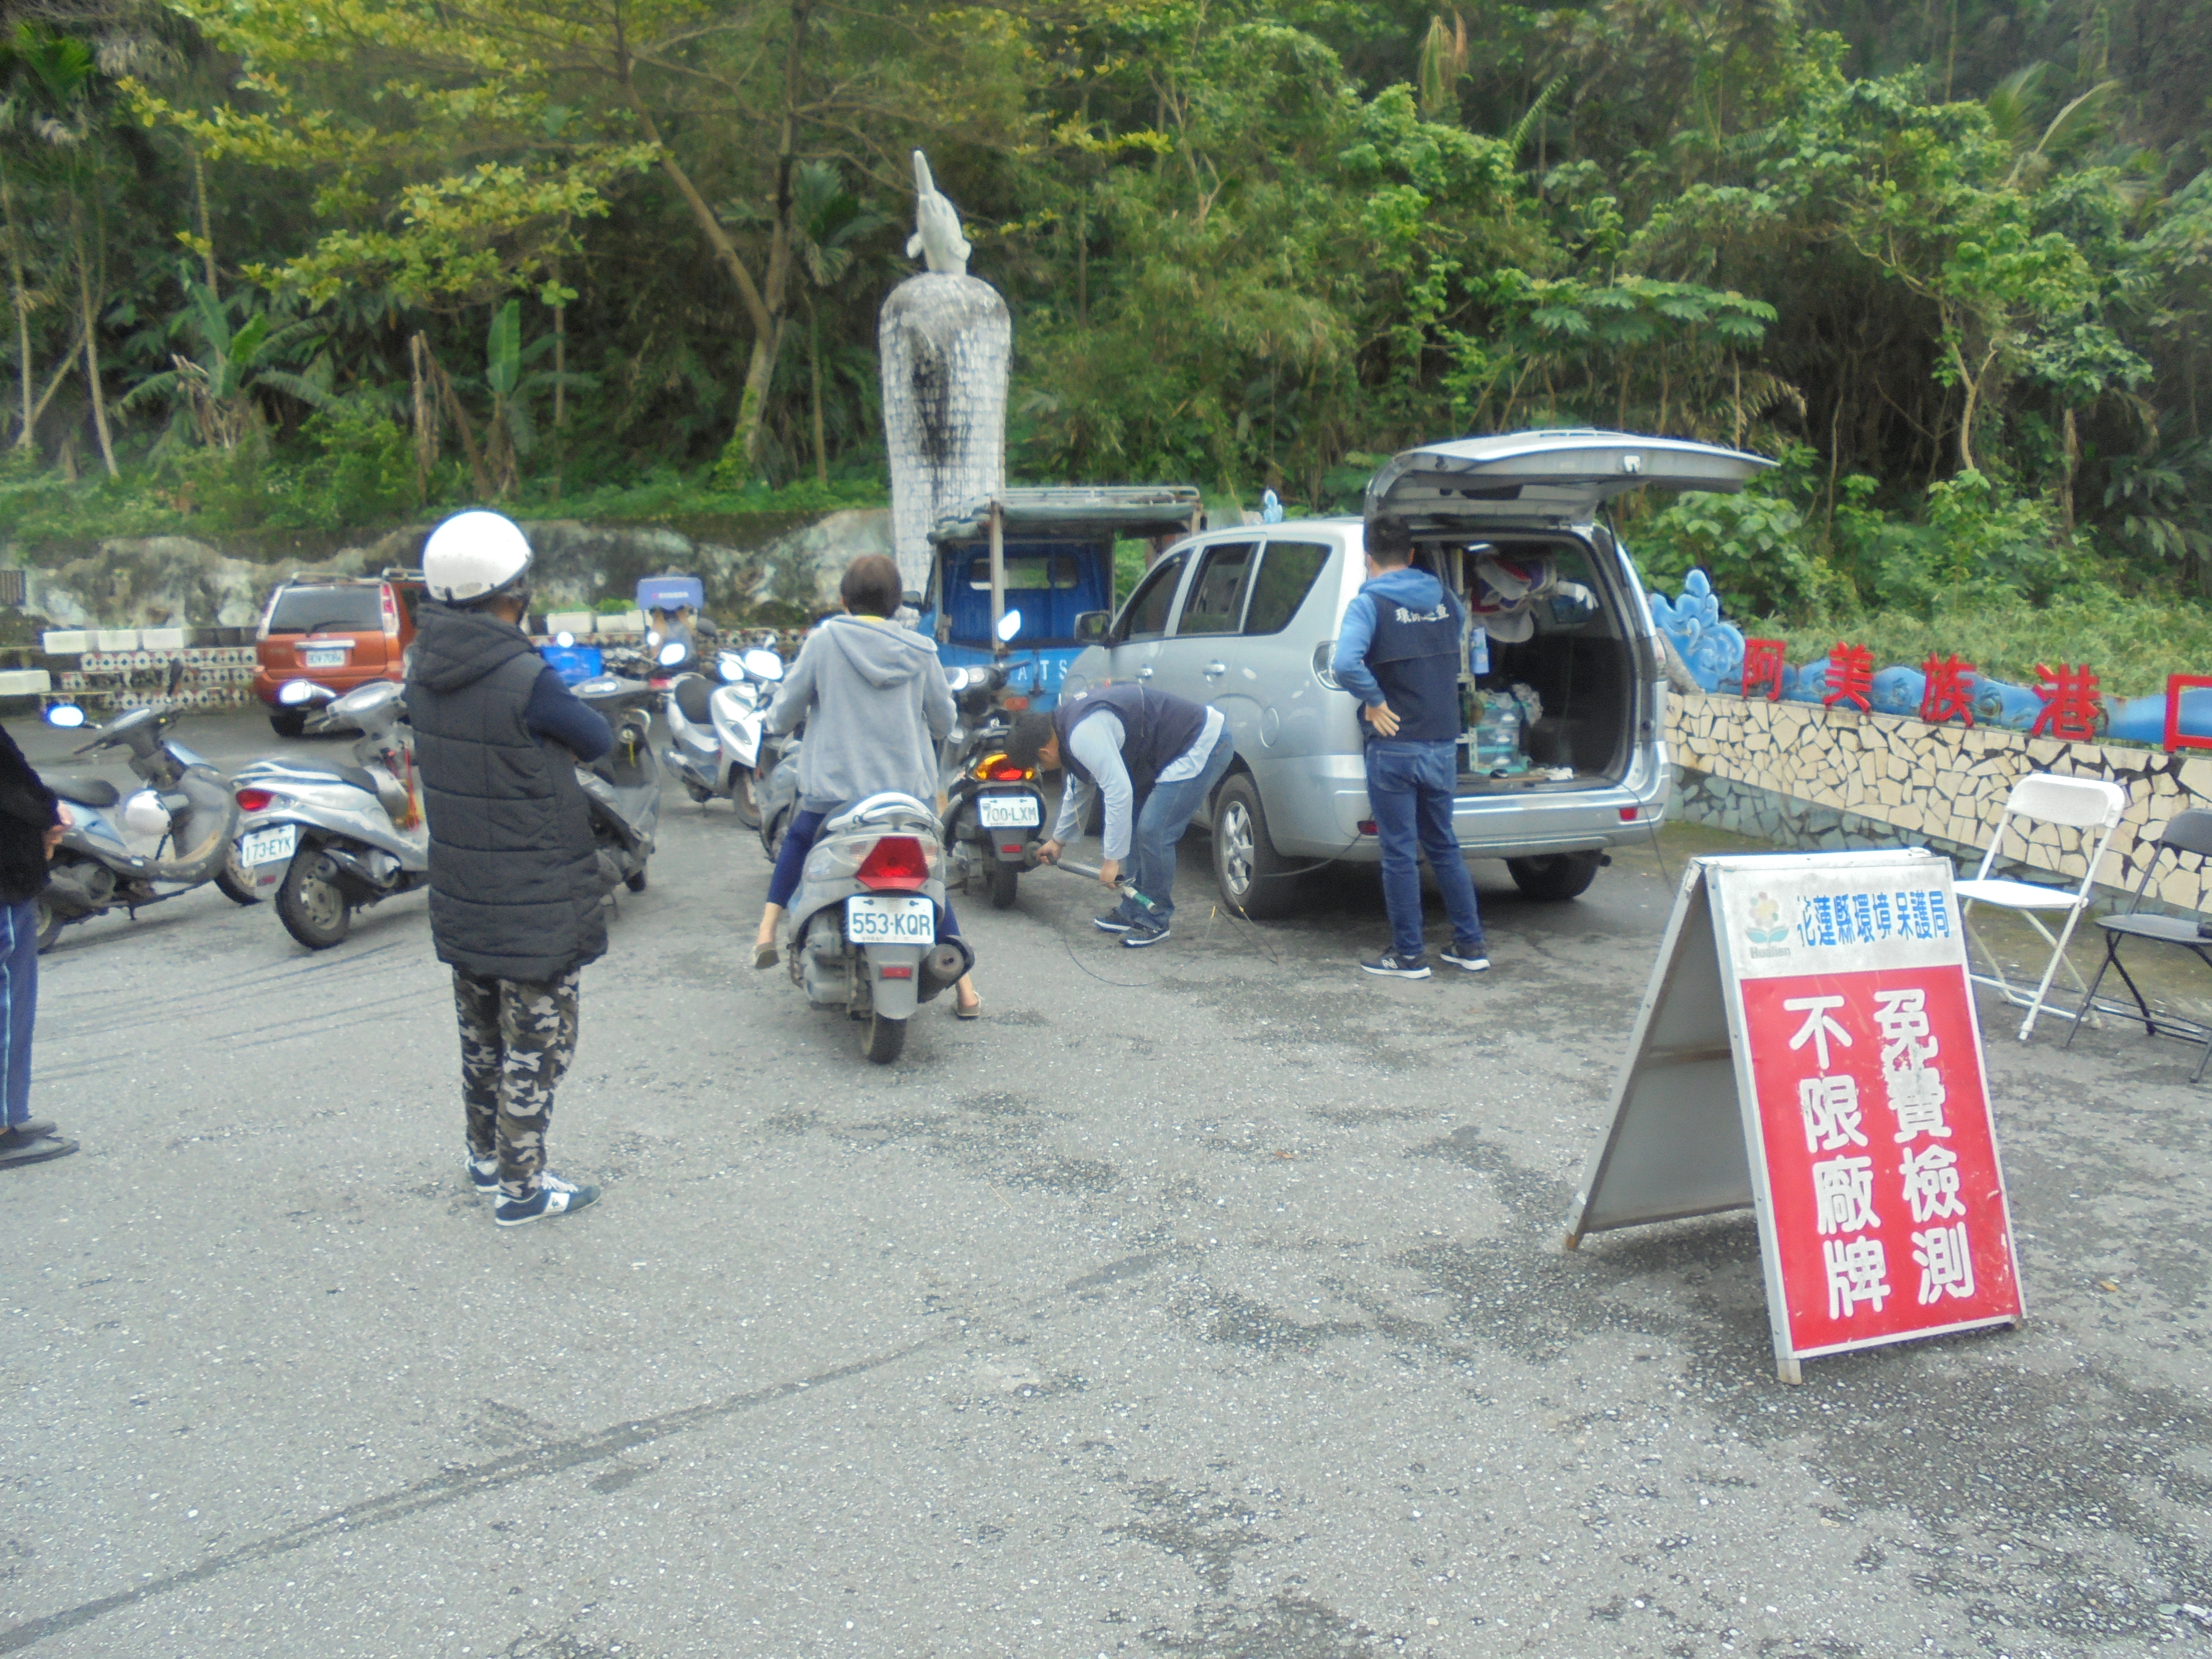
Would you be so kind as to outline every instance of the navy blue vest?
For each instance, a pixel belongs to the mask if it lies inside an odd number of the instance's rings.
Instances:
[[[1135,683],[1118,683],[1062,698],[1053,711],[1052,719],[1064,766],[1070,774],[1095,787],[1097,781],[1074,755],[1069,738],[1077,722],[1103,709],[1113,713],[1125,729],[1122,759],[1139,802],[1148,794],[1160,771],[1187,750],[1204,732],[1208,713],[1205,706],[1170,694],[1151,690]]]
[[[1417,611],[1380,593],[1369,594],[1376,613],[1374,633],[1364,660],[1382,689],[1385,700],[1401,723],[1395,738],[1384,738],[1369,731],[1369,741],[1407,743],[1455,742],[1463,732],[1458,682],[1461,658],[1461,613],[1447,591],[1432,610]]]

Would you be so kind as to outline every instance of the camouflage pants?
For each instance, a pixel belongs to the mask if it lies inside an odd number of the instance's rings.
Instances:
[[[455,969],[453,980],[460,1037],[467,1142],[472,1157],[498,1156],[501,1195],[521,1200],[534,1191],[545,1160],[544,1144],[556,1090],[573,1058],[579,1023],[579,971],[573,969],[550,982],[535,983],[478,977]]]

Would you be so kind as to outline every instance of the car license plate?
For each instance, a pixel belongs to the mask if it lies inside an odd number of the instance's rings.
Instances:
[[[248,833],[240,838],[238,845],[239,862],[247,867],[291,860],[297,847],[298,825],[283,824]]]
[[[979,797],[978,805],[981,824],[987,829],[1020,827],[1038,827],[1041,823],[1040,804],[1035,797],[1027,795],[985,796]]]
[[[854,945],[882,944],[931,945],[935,939],[935,907],[930,899],[920,896],[854,896],[846,900],[847,938]]]
[[[301,653],[301,664],[306,669],[343,668],[348,665],[349,653],[346,647],[324,647],[320,648],[303,648]]]

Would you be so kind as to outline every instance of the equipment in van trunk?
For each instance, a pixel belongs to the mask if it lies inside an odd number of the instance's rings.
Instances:
[[[1663,660],[1638,574],[1600,513],[1613,496],[1644,485],[1732,492],[1772,463],[1712,445],[1590,430],[1507,434],[1429,446],[1396,456],[1370,482],[1367,512],[1403,520],[1415,540],[1415,561],[1469,599],[1471,645],[1461,683],[1474,757],[1463,739],[1454,827],[1468,856],[1504,858],[1517,885],[1534,897],[1565,899],[1585,890],[1609,848],[1647,834],[1663,817],[1668,772],[1662,742]],[[1365,787],[1364,749],[1355,704],[1328,669],[1345,608],[1365,580],[1362,520],[1318,518],[1207,532],[1170,547],[1115,613],[1079,618],[1078,635],[1095,642],[1069,667],[1063,692],[1128,679],[1220,708],[1236,742],[1238,758],[1203,814],[1212,829],[1217,879],[1225,902],[1252,916],[1284,914],[1296,901],[1291,874],[1318,863],[1380,861]]]

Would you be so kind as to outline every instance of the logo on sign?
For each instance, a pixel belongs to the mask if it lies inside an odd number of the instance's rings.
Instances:
[[[1756,895],[1750,908],[1749,924],[1744,933],[1751,948],[1747,953],[1753,957],[1785,957],[1790,953],[1786,946],[1792,928],[1783,920],[1780,904],[1769,894],[1762,890]],[[1784,947],[1761,949],[1758,946]]]

